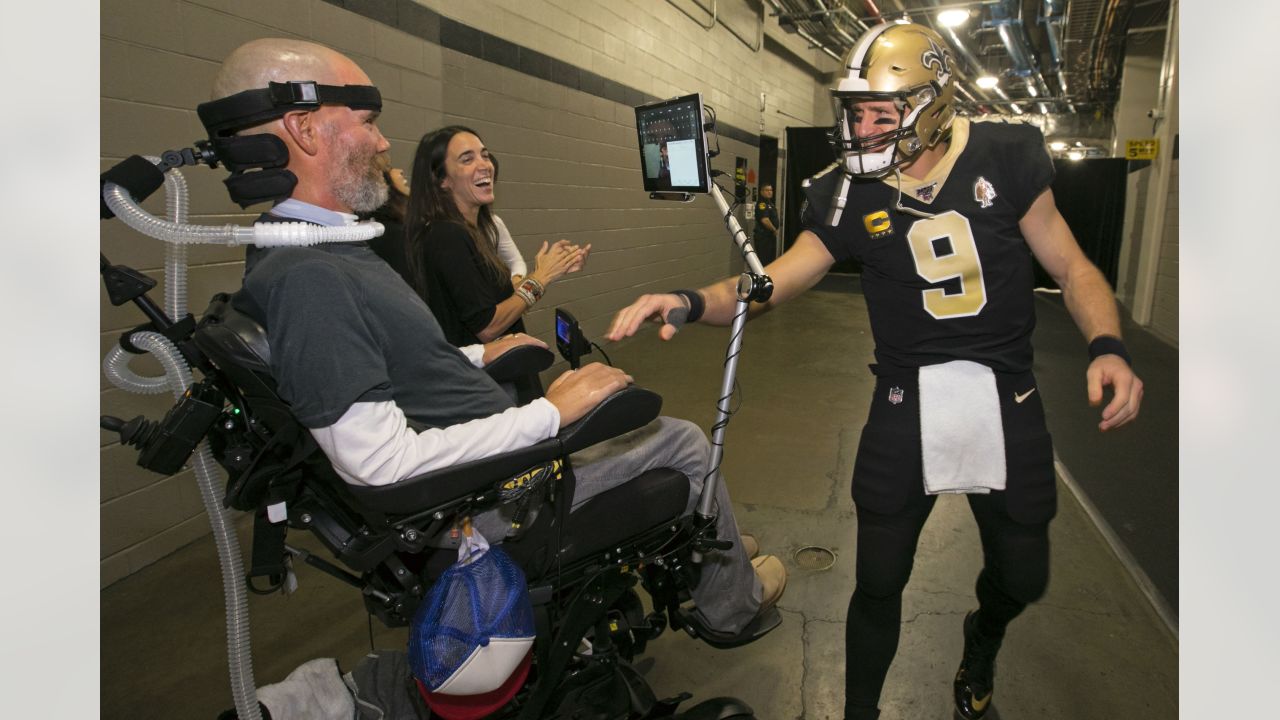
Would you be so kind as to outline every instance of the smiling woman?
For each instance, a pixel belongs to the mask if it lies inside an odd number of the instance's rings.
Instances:
[[[495,197],[495,167],[481,138],[467,127],[449,126],[424,135],[414,160],[407,225],[411,284],[427,302],[451,343],[458,346],[488,342],[508,332],[523,332],[522,314],[540,299],[548,286],[563,275],[581,269],[588,250],[562,240],[552,245],[544,243],[535,260],[535,269],[514,288],[511,282],[510,271],[495,249],[498,233],[491,210]]]

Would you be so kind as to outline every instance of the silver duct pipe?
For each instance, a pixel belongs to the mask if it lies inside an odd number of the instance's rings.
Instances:
[[[979,72],[984,71],[982,63],[969,49],[956,33],[955,28],[947,27],[942,29],[949,38],[952,47],[968,66]],[[1012,103],[1006,93],[997,86],[990,90],[1006,103],[993,102],[985,92],[981,93],[983,97],[976,102],[989,104],[1007,114],[1006,107],[1017,114],[1021,114],[1021,109],[1016,105]]]
[[[1009,55],[1013,65],[1013,74],[1026,79],[1034,89],[1033,96],[1049,96],[1049,90],[1040,72],[1038,61],[1031,49],[1021,15],[1021,3],[1017,0],[1004,0],[991,6],[991,18],[986,24],[996,29]]]
[[[1050,58],[1050,66],[1047,70],[1054,75],[1058,86],[1058,96],[1064,98],[1069,95],[1065,74],[1063,47],[1065,38],[1067,18],[1066,13],[1066,0],[1042,0],[1039,22],[1043,25],[1047,39]],[[1073,115],[1077,110],[1074,104],[1067,101],[1066,106]]]

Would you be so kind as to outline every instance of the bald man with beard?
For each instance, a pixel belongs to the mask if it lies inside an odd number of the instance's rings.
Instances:
[[[633,380],[621,370],[596,363],[563,374],[549,386],[545,396],[519,407],[481,368],[514,346],[545,343],[521,333],[458,349],[449,344],[424,301],[364,243],[327,243],[314,246],[252,250],[246,259],[245,287],[232,299],[235,307],[264,326],[271,348],[271,371],[298,421],[308,429],[344,481],[357,485],[386,485],[442,468],[530,446],[554,435]],[[280,117],[239,132],[275,134],[288,148],[287,169],[298,178],[291,194],[259,219],[263,222],[301,221],[327,226],[346,225],[385,202],[387,189],[375,157],[390,147],[376,125],[378,111],[331,104],[289,110]],[[656,467],[682,471],[691,482],[686,514],[693,511],[709,468],[710,446],[701,430],[687,421],[661,417],[645,427],[572,455],[576,485],[572,507]],[[693,597],[705,625],[730,638],[777,602],[785,586],[786,571],[776,556],[749,557],[737,529],[725,482],[717,489],[717,537],[734,542],[729,550],[707,552]],[[368,77],[350,58],[318,44],[290,39],[262,39],[245,44],[228,56],[215,81],[215,99],[277,83],[313,81],[318,85],[371,85]],[[473,517],[473,525],[492,542],[500,542],[509,530],[514,508],[504,507]],[[457,544],[445,537],[440,545]]]

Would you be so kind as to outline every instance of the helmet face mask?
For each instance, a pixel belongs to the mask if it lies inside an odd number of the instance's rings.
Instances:
[[[954,104],[953,63],[949,49],[938,35],[927,27],[906,23],[892,23],[874,27],[862,36],[846,56],[844,70],[837,87],[832,90],[836,124],[829,136],[833,146],[843,160],[847,172],[858,177],[877,178],[913,161],[923,151],[945,137],[955,115]],[[863,138],[856,137],[856,120],[867,103],[891,101],[898,112],[898,127]]]

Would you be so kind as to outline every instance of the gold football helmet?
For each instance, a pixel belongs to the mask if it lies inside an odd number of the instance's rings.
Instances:
[[[954,63],[950,49],[938,34],[928,27],[903,21],[876,25],[862,35],[845,57],[843,73],[832,92],[836,123],[830,135],[833,146],[850,174],[860,177],[877,178],[914,159],[921,151],[934,145],[947,134],[955,115]],[[892,101],[899,112],[899,125],[896,129],[858,139],[853,131],[859,104],[872,101]]]

